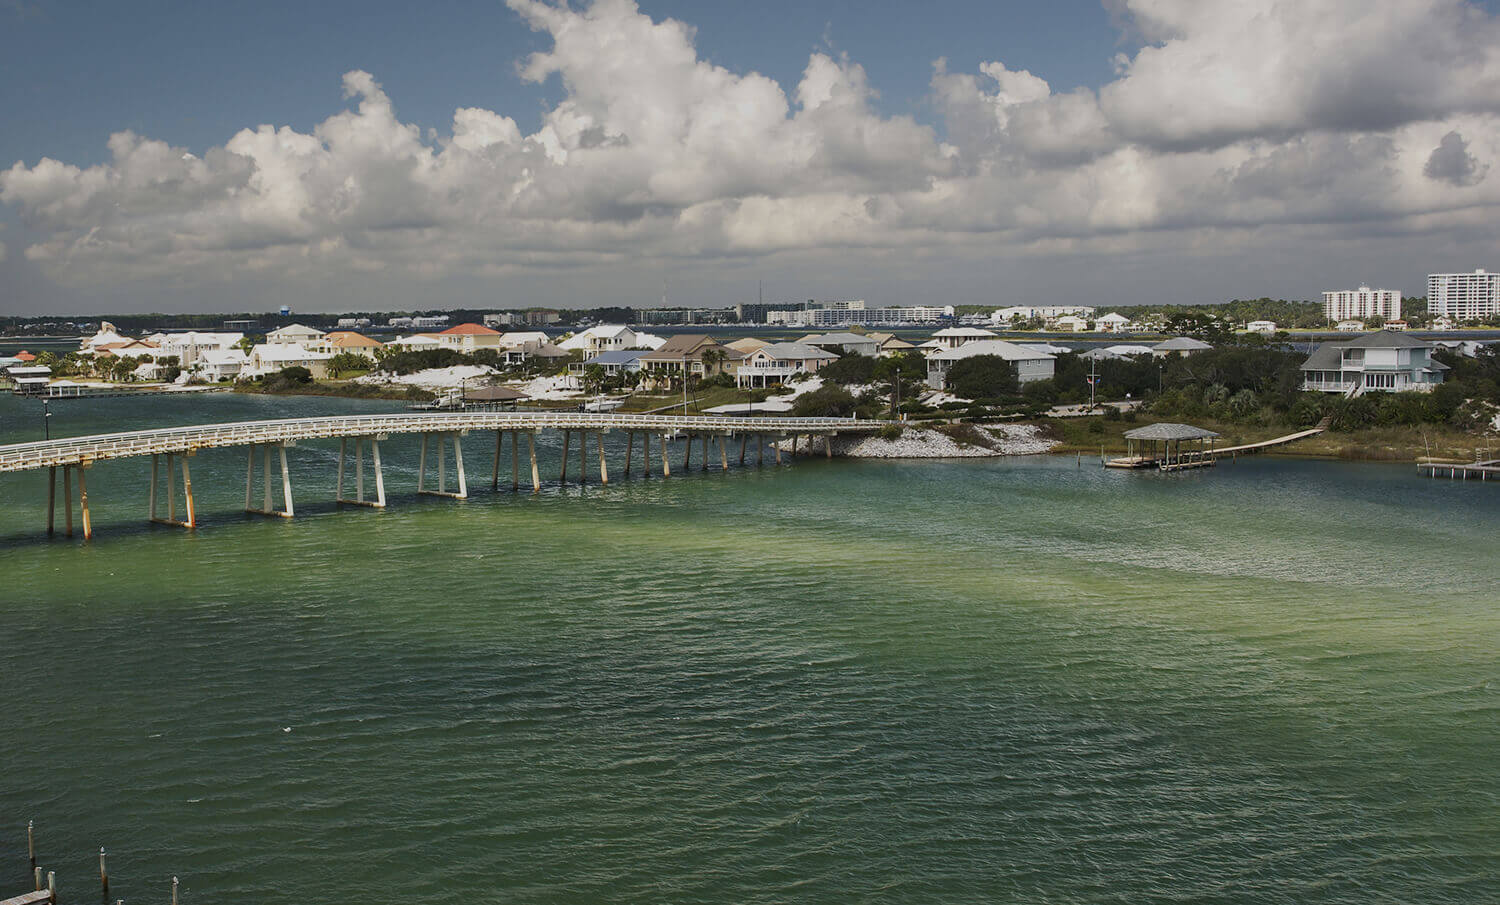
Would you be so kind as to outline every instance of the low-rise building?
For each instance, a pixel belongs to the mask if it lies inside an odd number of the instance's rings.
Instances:
[[[671,380],[680,378],[684,375],[705,378],[734,368],[743,356],[739,351],[719,343],[705,334],[679,334],[671,337],[658,349],[642,353],[640,360],[642,367],[656,380]]]
[[[642,367],[639,357],[644,353],[639,350],[616,350],[601,352],[583,361],[570,364],[568,369],[570,374],[581,376],[588,367],[600,367],[608,377],[639,372]]]
[[[943,348],[955,348],[971,342],[997,338],[997,334],[989,330],[973,327],[952,327],[939,330],[934,333],[932,338],[938,342]]]
[[[1382,330],[1353,340],[1320,344],[1302,365],[1303,390],[1344,393],[1352,396],[1368,392],[1429,391],[1443,380],[1448,367],[1432,358],[1433,345],[1405,334]]]
[[[1336,326],[1336,331],[1348,333],[1362,332],[1366,329],[1364,321],[1351,319],[1338,322]]]
[[[1063,332],[1088,332],[1089,324],[1085,318],[1075,315],[1063,315],[1050,321],[1051,329]]]
[[[298,324],[291,324],[267,333],[264,344],[271,346],[304,346],[310,349],[315,344],[324,336],[324,331]]]
[[[1050,379],[1054,376],[1055,358],[1052,354],[1033,351],[1016,344],[1000,340],[983,340],[964,344],[956,348],[938,350],[927,356],[928,372],[927,384],[934,389],[946,389],[948,374],[955,363],[967,358],[986,355],[998,357],[1015,365],[1018,382],[1025,383],[1033,381]]]
[[[326,362],[333,357],[332,353],[310,350],[299,345],[288,343],[271,344],[266,343],[254,346],[250,354],[248,365],[242,372],[242,376],[261,376],[274,373],[289,367],[304,367],[316,378],[327,377]]]
[[[1095,321],[1095,327],[1099,332],[1114,333],[1126,332],[1130,326],[1130,322],[1128,318],[1118,313],[1113,312],[1100,316]]]
[[[875,340],[867,336],[846,332],[815,334],[802,338],[799,342],[832,351],[836,351],[840,354],[855,354],[873,357],[877,356],[880,344]]]
[[[1213,348],[1210,344],[1190,337],[1175,337],[1152,346],[1152,353],[1159,357],[1165,357],[1172,354],[1187,356]]]
[[[193,365],[193,370],[206,379],[217,381],[237,379],[249,363],[249,357],[238,348],[206,349],[199,354]]]
[[[467,354],[471,354],[482,349],[492,349],[497,350],[504,347],[504,334],[476,323],[467,323],[454,326],[433,335],[445,347]]]
[[[1268,335],[1274,334],[1278,328],[1277,324],[1273,321],[1265,320],[1249,321],[1245,328],[1247,332]]]
[[[780,383],[797,374],[813,374],[830,362],[837,360],[839,356],[822,348],[802,343],[789,342],[772,344],[752,351],[737,363],[734,370],[737,387],[764,387],[774,383]]]
[[[373,359],[384,346],[381,342],[354,331],[330,331],[322,340],[319,350],[336,354],[347,353],[366,356]]]

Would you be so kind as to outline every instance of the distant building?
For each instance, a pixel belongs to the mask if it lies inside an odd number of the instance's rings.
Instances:
[[[799,340],[800,343],[813,346],[841,354],[855,354],[876,358],[880,349],[880,342],[869,336],[845,332],[832,333],[809,335]]]
[[[777,343],[753,350],[739,362],[735,370],[736,385],[740,387],[763,387],[784,381],[795,374],[814,373],[828,363],[837,360],[839,356],[823,349],[803,343]]]
[[[937,330],[932,337],[944,348],[957,348],[965,344],[972,342],[998,338],[997,334],[989,330],[973,327],[955,327]]]
[[[370,327],[372,323],[370,318],[356,318],[345,317],[337,319],[337,327],[342,330],[356,330]]]
[[[1088,318],[1092,317],[1096,309],[1092,306],[1078,305],[1052,305],[1050,306],[1013,306],[996,310],[990,316],[991,323],[1000,324],[1020,320],[1040,319],[1047,321],[1070,315]]]
[[[1353,340],[1320,344],[1301,367],[1304,390],[1359,395],[1365,392],[1429,391],[1443,380],[1447,366],[1432,359],[1434,345],[1401,333],[1382,330]]]
[[[1125,331],[1130,323],[1129,318],[1114,312],[1101,316],[1095,320],[1096,329],[1101,332],[1116,333]]]
[[[446,347],[469,355],[481,349],[500,349],[505,345],[502,333],[479,324],[464,323],[436,333],[435,338]]]
[[[1058,331],[1073,332],[1086,332],[1090,326],[1085,318],[1075,315],[1064,315],[1054,319],[1050,324],[1051,328]]]
[[[1324,314],[1327,319],[1334,322],[1349,319],[1366,319],[1377,317],[1389,320],[1401,319],[1401,294],[1395,290],[1373,289],[1367,286],[1362,286],[1355,290],[1343,291],[1327,291],[1323,293]]]
[[[533,309],[514,315],[512,323],[533,326],[544,326],[560,322],[561,316],[558,311],[549,309]]]
[[[1163,357],[1173,354],[1179,354],[1186,356],[1214,348],[1209,344],[1189,337],[1175,337],[1152,346],[1152,354],[1158,357]]]
[[[865,308],[863,302],[851,301],[834,303],[829,307],[812,307],[802,310],[767,312],[767,323],[792,327],[819,328],[859,326],[878,327],[939,324],[954,317],[954,307],[914,306],[878,308]]]
[[[266,336],[266,344],[274,346],[283,345],[310,346],[320,341],[325,332],[299,324],[292,324],[269,332]]]
[[[769,312],[785,312],[805,310],[807,306],[805,302],[786,302],[764,303],[750,303],[738,304],[733,308],[740,323],[759,324],[766,324]]]
[[[411,319],[411,324],[413,328],[420,330],[426,330],[446,328],[449,323],[450,319],[448,315],[434,315],[432,316],[416,316]]]
[[[1278,329],[1277,325],[1274,321],[1262,320],[1248,322],[1245,327],[1248,332],[1266,335],[1274,334]]]
[[[225,331],[246,333],[256,331],[259,326],[258,321],[246,319],[232,319],[223,321],[223,328]]]
[[[1500,276],[1481,269],[1470,273],[1444,273],[1430,274],[1428,278],[1428,314],[1434,318],[1445,317],[1458,321],[1477,320],[1500,314]]]
[[[1366,326],[1362,320],[1355,320],[1351,319],[1338,322],[1335,329],[1340,332],[1363,332]]]
[[[484,326],[493,328],[503,326],[509,326],[515,323],[515,315],[509,312],[497,312],[483,315],[482,321]]]

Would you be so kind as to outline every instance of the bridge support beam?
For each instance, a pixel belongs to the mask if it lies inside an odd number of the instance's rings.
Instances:
[[[782,465],[781,446],[783,441],[784,443],[785,435],[779,435],[772,443],[775,457],[775,461],[778,466]]]
[[[719,441],[721,464],[721,470],[728,471],[726,444],[727,445],[728,436],[724,434],[719,434]]]
[[[539,493],[541,488],[535,442],[536,435],[536,431],[527,432],[531,473],[533,486],[533,493]]]
[[[609,476],[606,458],[605,441],[605,432],[599,431],[596,436],[598,448],[598,454],[600,478],[601,484],[606,485],[609,483]]]
[[[748,434],[741,434],[741,441],[739,453],[739,463],[742,467],[745,463],[745,462],[748,439]]]
[[[192,529],[196,528],[195,502],[192,493],[190,468],[187,454],[182,455],[167,453],[165,456],[167,515],[164,519],[159,515],[159,471],[162,454],[152,454],[150,487],[149,518],[150,523],[163,524]],[[183,482],[184,512],[185,518],[177,518],[175,476],[179,458]]]
[[[757,433],[757,466],[763,466],[764,462],[764,434],[760,433]]]
[[[418,494],[456,499],[467,499],[467,485],[459,431],[435,433],[424,432],[422,436],[419,461]],[[436,440],[437,473],[438,490],[428,490],[426,486],[428,445],[431,438]],[[445,442],[451,444],[458,487],[456,492],[447,490],[447,458],[444,453]]]
[[[689,471],[693,441],[694,437],[690,434],[686,434],[684,440],[684,444],[682,470],[685,474]]]
[[[651,468],[650,462],[651,444],[652,435],[648,432],[642,432],[643,444],[643,473],[646,478],[650,478]]]
[[[366,437],[354,437],[354,446],[356,495],[353,499],[345,498],[344,493],[345,461],[348,438],[341,438],[340,443],[337,486],[335,500],[336,504],[344,504],[366,506],[376,508],[385,508],[386,502],[382,463],[379,444],[384,435],[374,435]],[[364,446],[367,439],[371,448],[372,467],[374,472],[376,497],[373,501],[365,499],[364,460]]]
[[[831,447],[831,443],[833,435],[832,433],[824,434],[825,457],[831,460],[832,456]]]
[[[64,536],[71,538],[73,534],[72,476],[77,475],[79,490],[79,507],[83,537],[86,541],[92,537],[91,518],[88,501],[85,471],[87,463],[63,465]],[[56,467],[49,467],[48,534],[53,536],[55,521],[55,475]]]
[[[563,429],[563,442],[560,471],[560,484],[566,484],[566,477],[567,465],[570,452],[572,430]]]
[[[249,513],[274,517],[291,518],[295,515],[286,450],[293,443],[288,441],[279,443],[252,444],[248,450],[247,461],[245,511]],[[278,451],[281,476],[283,509],[279,510],[273,508],[272,449]],[[255,508],[253,504],[254,462],[257,447],[261,450],[263,495],[261,508]],[[168,472],[168,492],[171,497],[171,470],[169,465]]]
[[[709,453],[710,437],[708,433],[701,434],[702,444],[702,459],[701,470],[706,471],[709,469]]]
[[[632,458],[635,433],[634,431],[627,431],[627,448],[624,466],[624,474],[625,478],[629,479]]]
[[[580,463],[579,464],[579,482],[580,486],[585,485],[587,481],[588,462],[587,447],[588,432],[585,430],[578,430]]]
[[[664,432],[660,437],[662,468],[663,478],[671,476],[668,454],[668,435]]]

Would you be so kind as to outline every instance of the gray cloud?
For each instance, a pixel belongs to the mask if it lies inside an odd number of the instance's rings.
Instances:
[[[1451,131],[1445,135],[1429,156],[1423,171],[1427,178],[1459,187],[1478,185],[1484,179],[1489,168],[1487,164],[1481,164],[1468,150],[1468,145],[1458,131]]]

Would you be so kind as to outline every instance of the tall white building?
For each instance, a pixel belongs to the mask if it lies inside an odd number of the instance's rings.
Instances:
[[[1446,317],[1456,320],[1476,320],[1500,313],[1500,276],[1481,269],[1470,273],[1452,273],[1430,274],[1428,278],[1428,312],[1433,317]]]
[[[1399,291],[1379,289],[1362,286],[1355,291],[1324,291],[1323,296],[1325,318],[1335,322],[1352,319],[1362,320],[1378,316],[1386,321],[1401,320],[1401,295]]]

